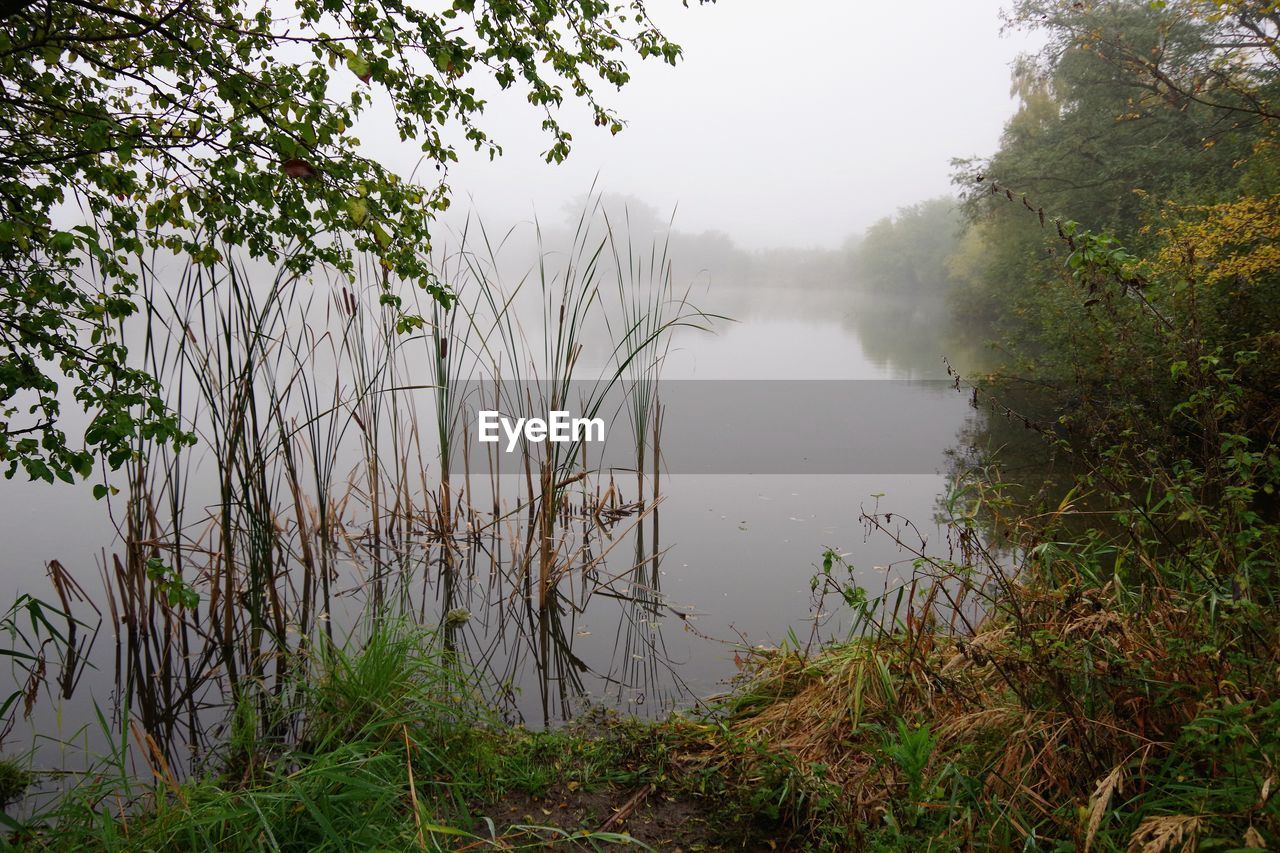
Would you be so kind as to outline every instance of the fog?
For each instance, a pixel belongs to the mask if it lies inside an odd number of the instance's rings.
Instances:
[[[478,77],[473,82],[490,103],[481,124],[506,151],[497,161],[465,149],[449,174],[456,208],[501,223],[537,216],[548,223],[563,220],[565,207],[594,185],[601,191],[638,197],[664,213],[676,212],[676,227],[687,232],[720,231],[743,247],[834,247],[898,207],[950,191],[951,158],[992,153],[1015,103],[1009,96],[1009,62],[1034,46],[1033,37],[1018,31],[1002,35],[1001,0],[927,0],[909,7],[844,0],[805,0],[783,4],[761,0],[730,0],[705,6],[660,0],[649,5],[654,19],[686,52],[676,68],[652,60],[631,62],[632,80],[621,92],[597,91],[628,123],[617,137],[594,125],[582,104],[566,103],[563,125],[574,135],[574,150],[565,164],[549,165],[541,159],[550,142],[540,129],[541,115],[517,94],[502,92]],[[357,129],[368,153],[409,174],[417,163],[417,148],[396,143],[385,112],[371,116]]]

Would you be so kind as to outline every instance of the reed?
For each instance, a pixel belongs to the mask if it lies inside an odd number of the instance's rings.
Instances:
[[[176,850],[415,849],[509,849],[570,840],[566,830],[535,825],[495,826],[470,812],[477,799],[497,797],[530,775],[511,736],[496,733],[497,721],[480,700],[475,684],[458,675],[436,635],[403,620],[388,618],[369,622],[340,645],[324,639],[317,641],[296,701],[303,719],[299,740],[265,753],[256,737],[245,743],[253,749],[227,765],[223,773],[184,781],[176,777],[149,735],[138,730],[138,739],[149,746],[155,780],[124,791],[130,802],[114,813],[99,806],[103,799],[122,795],[103,775],[90,779],[16,836],[29,849],[67,848]],[[574,844],[611,845],[632,843],[617,831],[572,832]],[[257,707],[237,710],[242,719],[255,717]]]
[[[650,580],[635,588],[656,590],[658,430],[654,389],[669,336],[680,326],[706,327],[708,319],[675,294],[665,245],[642,261],[604,217],[597,198],[579,218],[564,254],[551,252],[536,222],[537,260],[520,276],[504,273],[511,232],[494,239],[477,219],[463,227],[453,248],[438,251],[437,274],[458,296],[448,308],[389,278],[373,258],[363,260],[351,276],[323,273],[299,280],[285,258],[275,268],[243,264],[229,251],[218,262],[181,264],[156,255],[139,270],[146,309],[119,329],[150,372],[161,379],[170,406],[199,441],[191,447],[142,440],[104,505],[115,522],[120,542],[102,561],[106,619],[120,628],[114,663],[122,701],[104,710],[103,740],[127,745],[131,759],[173,785],[277,749],[293,748],[309,736],[308,683],[340,634],[357,625],[404,618],[439,631],[442,666],[486,673],[490,701],[510,703],[510,686],[530,666],[543,674],[543,719],[572,715],[585,664],[572,653],[574,620],[591,596],[612,590],[643,568]],[[611,473],[593,469],[582,445],[559,449],[540,459],[525,451],[516,466],[473,484],[461,431],[468,405],[458,390],[483,378],[496,390],[524,389],[485,404],[524,414],[572,405],[592,417],[612,390],[622,387],[652,449],[653,500],[623,500]],[[88,627],[75,627],[56,676],[68,696],[90,656]],[[60,566],[53,582],[69,614],[90,599]],[[616,547],[631,536],[644,536],[651,517],[652,558]],[[620,567],[592,582],[607,559],[625,563],[633,557],[645,565]],[[583,356],[603,328],[607,343],[587,366]],[[415,333],[403,317],[417,311],[427,322]],[[46,676],[33,665],[32,702]],[[570,390],[586,387],[586,399],[569,401]],[[654,644],[653,634],[626,642]]]

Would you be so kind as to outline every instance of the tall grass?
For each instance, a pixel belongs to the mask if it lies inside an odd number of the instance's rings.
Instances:
[[[795,642],[780,651],[753,655],[739,690],[726,700],[706,759],[739,794],[753,784],[760,800],[805,829],[811,844],[902,849],[915,847],[1161,851],[1175,849],[1261,849],[1280,838],[1280,808],[1272,793],[1280,753],[1277,585],[1280,532],[1272,496],[1280,485],[1269,407],[1246,406],[1258,351],[1203,354],[1202,341],[1160,313],[1144,310],[1121,331],[1120,346],[1142,337],[1169,363],[1181,398],[1153,412],[1147,397],[1095,395],[1089,385],[1073,386],[1074,408],[1046,427],[994,400],[993,415],[1039,432],[1074,463],[1075,482],[1057,496],[1008,488],[993,471],[959,481],[944,503],[953,550],[947,560],[930,553],[910,523],[878,511],[863,514],[868,531],[894,539],[915,570],[901,585],[875,592],[859,587],[854,568],[829,552],[813,583],[818,593],[837,594],[855,611],[854,632],[847,641],[806,656]],[[1087,298],[1108,288],[1122,295],[1135,286],[1131,277],[1086,258],[1074,282]],[[1086,239],[1064,234],[1073,250]],[[1195,316],[1179,320],[1194,330]]]
[[[275,269],[241,264],[230,253],[218,263],[182,264],[157,256],[141,269],[146,312],[121,328],[198,441],[194,447],[155,444],[144,436],[105,506],[116,524],[120,547],[103,561],[104,617],[119,630],[114,666],[120,701],[102,707],[97,735],[114,762],[80,801],[100,810],[72,820],[123,845],[134,806],[154,812],[145,836],[158,846],[212,843],[281,846],[334,841],[325,828],[287,829],[283,789],[309,813],[326,783],[358,791],[365,771],[380,777],[405,770],[404,751],[354,754],[339,748],[335,730],[370,741],[374,731],[359,719],[338,725],[340,715],[384,711],[325,690],[389,689],[385,680],[408,664],[380,626],[402,619],[432,630],[431,673],[482,672],[488,700],[510,709],[521,672],[538,671],[544,721],[574,713],[587,667],[572,651],[575,620],[589,597],[642,571],[656,591],[657,519],[652,506],[624,500],[608,472],[592,470],[582,446],[517,461],[523,484],[497,474],[474,484],[462,430],[468,401],[457,390],[482,378],[500,393],[517,381],[526,392],[485,404],[524,415],[570,405],[593,417],[611,390],[626,385],[632,411],[655,441],[648,465],[658,471],[653,390],[669,334],[682,325],[705,327],[708,319],[674,294],[670,261],[656,248],[649,264],[625,261],[620,237],[594,206],[583,212],[564,255],[549,251],[537,226],[538,260],[525,274],[508,277],[502,253],[510,234],[495,242],[479,222],[467,225],[436,266],[458,297],[448,309],[389,279],[373,258],[349,276],[321,274],[302,281],[283,262]],[[625,563],[633,555],[616,547],[653,515],[653,556],[615,569],[604,583],[584,581],[610,558]],[[81,623],[76,621],[56,674],[69,696],[90,655]],[[394,831],[430,838],[431,830],[415,816],[386,818],[371,800],[360,807],[379,812],[367,828],[344,829],[360,839]],[[242,797],[208,775],[223,768],[248,773],[241,787],[269,767],[265,794]],[[273,757],[309,749],[321,755],[315,776],[295,780]],[[164,787],[133,803],[125,758]],[[92,599],[64,572],[56,585],[69,613]],[[5,709],[37,701],[47,671],[32,663],[32,684]],[[334,640],[362,623],[368,649],[338,652]],[[608,346],[588,369],[581,359],[595,328],[605,328]],[[406,333],[405,311],[427,321],[419,331]],[[422,731],[411,752],[435,749]],[[422,708],[435,719],[453,719],[442,707]],[[585,400],[566,399],[577,386],[590,389]],[[619,301],[605,299],[612,280]]]
[[[296,706],[302,717],[300,740],[268,750],[257,736],[230,744],[239,749],[222,774],[181,782],[161,764],[154,784],[135,787],[132,802],[117,801],[113,810],[100,808],[105,788],[92,782],[73,792],[17,838],[32,849],[79,847],[114,850],[248,850],[453,849],[464,843],[472,849],[535,846],[569,837],[561,831],[529,825],[502,829],[472,813],[472,802],[507,785],[497,742],[484,728],[497,722],[484,706],[475,685],[457,674],[437,636],[399,619],[378,620],[340,646],[323,639],[311,650]],[[574,833],[575,843],[626,844],[631,840],[615,833]],[[253,716],[259,711],[240,707],[236,715]]]

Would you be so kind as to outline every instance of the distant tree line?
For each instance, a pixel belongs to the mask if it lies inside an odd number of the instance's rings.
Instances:
[[[1015,64],[1012,84],[1020,102],[995,154],[984,159],[956,160],[959,210],[942,199],[910,207],[872,227],[847,253],[854,287],[915,303],[944,300],[952,335],[994,343],[1004,372],[1030,378],[1086,381],[1155,402],[1173,394],[1170,364],[1183,358],[1169,347],[1193,339],[1201,355],[1251,353],[1244,377],[1254,430],[1261,436],[1278,422],[1271,391],[1280,385],[1280,168],[1276,136],[1280,79],[1280,14],[1272,5],[1229,0],[1070,2],[1063,0],[1022,0],[1011,13],[1011,23],[1044,33],[1044,50]],[[1101,286],[1103,272],[1126,284],[1119,289]]]

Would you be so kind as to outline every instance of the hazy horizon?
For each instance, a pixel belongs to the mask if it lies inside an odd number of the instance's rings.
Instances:
[[[548,165],[540,157],[550,143],[540,128],[540,115],[517,96],[475,83],[489,104],[481,124],[506,151],[496,162],[465,148],[450,173],[455,211],[477,212],[488,221],[509,222],[538,216],[545,224],[560,224],[565,208],[594,188],[604,193],[639,198],[666,216],[676,211],[676,229],[689,233],[720,230],[743,248],[833,248],[899,207],[951,192],[951,158],[991,154],[1017,104],[1010,95],[1010,62],[1036,44],[1025,32],[1002,34],[1000,11],[1008,0],[984,0],[962,4],[931,0],[915,7],[907,30],[900,9],[832,0],[806,0],[781,15],[765,0],[730,0],[686,9],[673,0],[649,8],[656,21],[686,52],[675,68],[653,61],[631,62],[632,81],[620,93],[600,88],[597,93],[629,123],[617,136],[592,125],[587,109],[569,99],[562,122],[574,136],[574,150],[565,164]],[[390,115],[383,111],[358,128],[368,152],[408,174],[419,156],[413,143],[400,144],[384,132]]]

